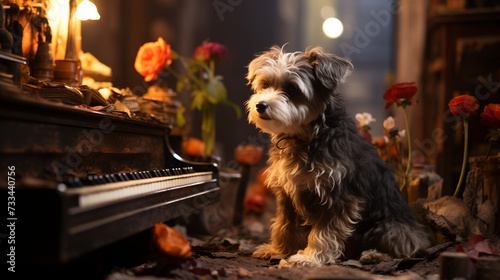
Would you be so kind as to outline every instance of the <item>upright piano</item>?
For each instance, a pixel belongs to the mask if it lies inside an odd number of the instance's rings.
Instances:
[[[88,253],[153,227],[157,223],[180,217],[186,217],[219,199],[219,172],[216,164],[200,164],[186,161],[173,151],[171,145],[170,125],[69,106],[31,97],[13,87],[3,86],[0,90],[0,184],[2,195],[3,215],[8,215],[1,223],[15,223],[15,230],[5,229],[0,230],[0,244],[9,254],[10,246],[5,247],[8,235],[14,235],[16,260],[24,263],[47,264],[65,264]],[[7,211],[7,200],[14,201],[11,210]],[[15,183],[9,183],[10,177],[14,177]],[[7,172],[12,168],[16,176]],[[2,257],[7,256],[2,250]]]

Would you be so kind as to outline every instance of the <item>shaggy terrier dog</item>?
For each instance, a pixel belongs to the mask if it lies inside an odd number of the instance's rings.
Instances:
[[[353,120],[346,115],[341,95],[336,89],[353,68],[349,61],[327,53],[318,47],[303,52],[285,53],[282,48],[274,47],[257,57],[249,64],[247,78],[254,92],[246,104],[249,122],[272,136],[267,173],[267,185],[273,189],[277,200],[277,212],[271,228],[271,240],[269,244],[260,245],[254,253],[254,257],[265,258],[280,254],[291,255],[282,265],[298,265],[319,266],[333,263],[347,252],[363,252],[361,262],[377,262],[393,257],[408,257],[430,245],[425,231],[411,212],[400,191],[390,168],[378,155],[375,149],[363,140]]]

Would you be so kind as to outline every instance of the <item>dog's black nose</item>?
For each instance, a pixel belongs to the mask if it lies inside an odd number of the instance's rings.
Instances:
[[[260,102],[256,104],[256,108],[258,113],[262,114],[265,113],[266,109],[269,107],[268,103],[264,102]]]

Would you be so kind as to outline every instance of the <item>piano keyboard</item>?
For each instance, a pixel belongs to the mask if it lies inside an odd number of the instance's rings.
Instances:
[[[213,172],[195,172],[189,168],[175,168],[171,170],[170,169],[114,174],[101,176],[91,175],[83,179],[75,178],[71,183],[59,185],[59,190],[64,192],[69,195],[76,195],[78,198],[78,207],[83,208],[113,201],[149,194],[157,191],[193,184],[207,182],[213,179]]]

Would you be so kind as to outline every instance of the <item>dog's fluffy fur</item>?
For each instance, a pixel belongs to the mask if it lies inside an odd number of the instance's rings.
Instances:
[[[429,246],[427,234],[412,214],[401,194],[390,168],[381,159],[373,147],[364,142],[352,119],[346,116],[343,102],[337,87],[353,68],[349,61],[324,52],[319,46],[304,52],[287,53],[278,47],[273,47],[268,51],[258,56],[249,64],[247,78],[254,92],[246,104],[249,122],[272,136],[267,173],[267,184],[274,190],[278,204],[276,216],[271,227],[271,240],[269,244],[261,245],[253,255],[264,259],[277,254],[293,255],[287,259],[289,264],[315,266],[333,263],[343,255],[351,244],[358,244],[363,250],[376,249],[365,252],[363,256],[368,260],[378,255],[397,257],[408,257]]]

